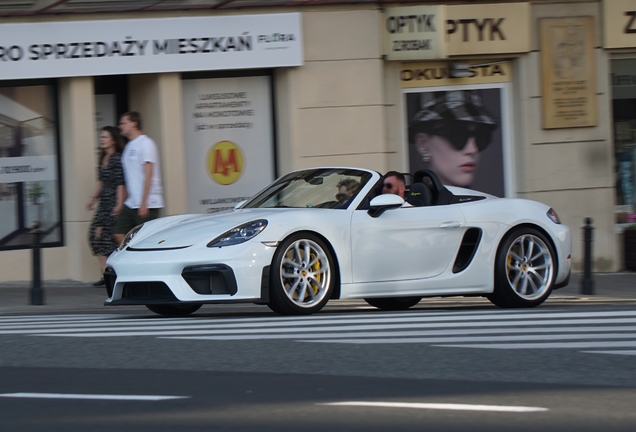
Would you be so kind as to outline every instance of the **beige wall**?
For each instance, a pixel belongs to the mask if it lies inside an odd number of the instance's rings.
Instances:
[[[276,72],[278,132],[279,173],[306,167],[332,165],[360,166],[384,171],[389,168],[388,160],[391,154],[387,141],[385,80],[379,32],[379,11],[371,7],[366,9],[357,8],[353,10],[334,9],[305,11],[302,15],[305,63],[302,67]]]
[[[515,135],[515,145],[517,194],[522,197],[539,200],[554,207],[573,233],[573,267],[575,271],[582,271],[583,250],[582,233],[583,220],[587,217],[593,217],[595,227],[593,248],[594,262],[594,271],[618,271],[621,267],[614,225],[614,155],[611,131],[611,97],[609,85],[609,54],[601,48],[601,26],[600,3],[590,2],[575,4],[534,4],[532,10],[534,39],[532,53],[519,58],[515,74],[518,98],[515,98],[516,122],[523,129]],[[539,40],[539,18],[593,16],[595,20],[595,45],[596,49],[598,125],[594,127],[546,130],[542,128],[541,59]]]

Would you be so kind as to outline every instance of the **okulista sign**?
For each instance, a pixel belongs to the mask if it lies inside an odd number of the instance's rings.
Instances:
[[[299,13],[282,14],[136,20],[92,21],[53,23],[0,24],[0,75],[6,79],[55,77],[135,73],[149,73],[202,70],[297,66],[302,65],[302,42]],[[119,39],[111,37],[115,33],[126,35]],[[173,55],[182,55],[178,62],[174,61]]]
[[[448,63],[441,62],[403,63],[400,69],[400,81],[403,88],[435,87],[442,86],[464,84],[482,84],[507,82],[511,80],[511,71],[510,64],[506,61],[501,61],[493,60],[486,63],[468,63],[467,74],[464,78],[451,78]]]

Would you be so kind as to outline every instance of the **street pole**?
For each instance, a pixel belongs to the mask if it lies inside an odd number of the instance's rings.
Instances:
[[[592,250],[593,232],[594,228],[592,227],[593,219],[588,217],[584,219],[585,226],[583,227],[584,255],[584,274],[581,283],[581,294],[588,295],[594,295],[594,284],[591,273],[592,261]]]
[[[44,305],[44,293],[41,284],[41,252],[40,243],[42,232],[40,229],[40,223],[36,221],[31,224],[31,229],[30,233],[33,239],[32,258],[32,285],[30,293],[30,305]]]

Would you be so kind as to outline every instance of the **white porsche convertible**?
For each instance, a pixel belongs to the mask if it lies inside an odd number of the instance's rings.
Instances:
[[[331,299],[362,299],[379,309],[396,310],[413,307],[425,296],[484,296],[499,307],[532,307],[541,304],[555,288],[567,285],[571,269],[571,235],[552,208],[532,200],[497,198],[471,190],[444,186],[432,171],[418,171],[413,175],[406,202],[399,195],[381,194],[382,176],[374,171],[352,168],[315,168],[292,172],[280,178],[249,200],[237,205],[234,210],[210,215],[183,215],[160,218],[135,227],[108,260],[105,278],[109,295],[105,305],[146,305],[151,311],[164,315],[189,315],[207,303],[248,302],[267,305],[279,314],[309,314],[317,312]]]

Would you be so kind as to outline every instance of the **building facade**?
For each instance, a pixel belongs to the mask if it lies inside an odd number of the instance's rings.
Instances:
[[[498,123],[489,143],[484,146],[471,187],[500,196],[532,198],[554,207],[573,233],[575,271],[582,271],[582,228],[585,217],[594,218],[593,271],[605,272],[623,270],[622,230],[636,219],[636,0],[561,1],[471,2],[374,3],[256,7],[241,9],[189,9],[23,15],[0,17],[0,215],[0,281],[30,279],[31,269],[31,223],[38,220],[44,229],[43,278],[91,281],[99,278],[99,264],[91,254],[87,236],[92,214],[84,209],[96,181],[97,132],[102,125],[116,124],[120,113],[132,110],[143,113],[143,129],[159,146],[166,207],[162,215],[219,212],[262,188],[276,177],[298,168],[335,165],[408,172],[420,168],[421,157],[409,136],[407,127],[420,109],[440,97],[447,101],[459,94],[473,94]]]

